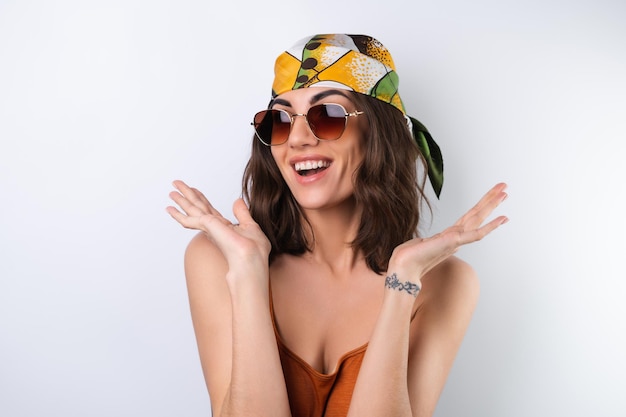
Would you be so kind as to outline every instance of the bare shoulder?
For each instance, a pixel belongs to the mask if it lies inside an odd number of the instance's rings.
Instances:
[[[198,268],[209,267],[212,269],[217,268],[225,270],[227,268],[225,259],[217,247],[206,237],[204,233],[199,232],[192,238],[187,247],[185,253],[185,269],[193,271]]]
[[[473,267],[469,264],[456,256],[452,256],[444,261],[428,273],[422,280],[422,295],[425,302],[437,301],[435,303],[440,305],[446,301],[459,303],[473,309],[479,295],[480,285],[478,277]]]
[[[228,288],[224,279],[228,269],[226,261],[220,250],[202,233],[198,233],[192,239],[188,245],[185,252],[184,266],[188,292],[194,321],[201,318],[208,319],[205,315],[209,313],[208,309],[230,308]],[[197,309],[203,309],[203,316],[199,317],[195,314]]]
[[[412,323],[411,330],[412,336],[420,338],[428,334],[434,340],[449,340],[459,345],[470,322],[479,297],[480,287],[477,275],[471,265],[457,257],[453,256],[444,261],[428,273],[422,280],[422,288],[416,300],[417,307],[415,318]]]
[[[223,313],[230,312],[230,297],[225,278],[228,268],[226,261],[220,250],[202,233],[198,233],[192,239],[186,248],[184,261],[185,273],[190,304],[194,325],[200,322],[207,324]],[[198,328],[195,335],[198,336]]]
[[[203,233],[199,233],[192,238],[185,251],[185,271],[192,321],[204,376],[210,396],[214,407],[224,397],[229,383],[232,359],[231,351],[232,343],[232,323],[230,294],[225,279],[228,268],[226,261],[220,250]]]

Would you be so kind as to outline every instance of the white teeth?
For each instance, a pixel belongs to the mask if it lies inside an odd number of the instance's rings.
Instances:
[[[320,160],[318,161],[312,161],[308,160],[308,161],[299,162],[295,163],[295,170],[297,171],[310,170],[324,167],[324,168],[329,166],[330,164],[329,162]]]

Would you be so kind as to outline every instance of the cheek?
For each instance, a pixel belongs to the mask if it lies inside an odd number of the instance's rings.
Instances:
[[[365,155],[366,149],[365,141],[364,140],[362,136],[357,142],[356,140],[353,149],[352,156],[351,156],[354,164],[359,165],[362,163]]]
[[[364,157],[367,148],[366,141],[368,136],[369,124],[368,119],[364,118],[358,121],[360,122],[354,126],[354,130],[352,132],[352,147],[353,151],[352,156],[356,163],[360,164]]]
[[[270,147],[271,156],[276,164],[276,165],[280,167],[281,153],[279,149],[276,148],[278,147]]]
[[[283,177],[285,177],[285,171],[284,173],[285,166],[280,162],[284,160],[284,152],[281,151],[280,146],[278,147],[271,147],[271,156],[269,157],[273,158],[275,164]]]

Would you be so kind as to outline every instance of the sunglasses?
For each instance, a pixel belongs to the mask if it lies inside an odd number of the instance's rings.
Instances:
[[[257,138],[264,144],[268,146],[273,146],[282,144],[287,142],[295,117],[300,116],[304,117],[313,135],[319,140],[336,140],[340,138],[346,128],[348,117],[361,115],[365,112],[355,111],[349,114],[341,104],[325,103],[311,106],[306,114],[291,114],[284,110],[278,109],[270,109],[261,111],[255,114],[252,124],[254,128]]]

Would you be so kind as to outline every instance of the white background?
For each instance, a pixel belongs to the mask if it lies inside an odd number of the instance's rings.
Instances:
[[[201,188],[229,218],[232,201],[239,195],[242,170],[249,153],[251,114],[268,104],[274,57],[300,38],[317,33],[339,32],[374,35],[392,51],[400,76],[402,95],[410,114],[425,122],[441,146],[446,163],[446,180],[441,200],[436,203],[432,234],[455,220],[497,181],[508,182],[510,197],[496,214],[508,214],[510,222],[484,241],[461,250],[459,255],[474,265],[482,280],[482,297],[439,404],[435,416],[626,416],[626,296],[624,203],[626,107],[626,4],[618,0],[554,1],[454,0],[432,2],[372,1],[287,1],[213,2],[194,0],[0,1],[0,415],[4,417],[43,416],[208,416],[210,411],[191,326],[182,267],[182,254],[193,233],[178,226],[165,212],[172,180],[179,178]]]

